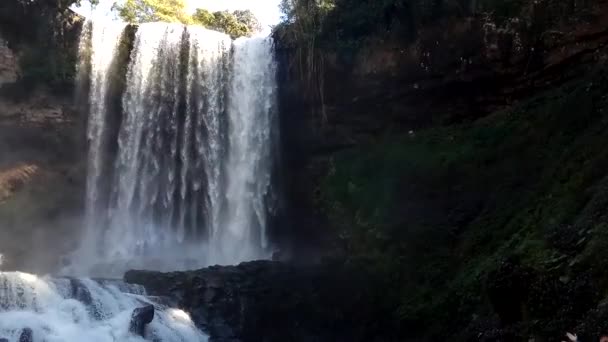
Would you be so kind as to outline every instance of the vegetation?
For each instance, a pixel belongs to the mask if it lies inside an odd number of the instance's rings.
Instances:
[[[250,10],[237,10],[231,13],[227,11],[219,11],[212,13],[204,9],[197,9],[192,18],[193,22],[214,30],[220,31],[230,35],[232,38],[236,38],[244,36],[250,36],[254,33],[259,31],[262,28],[257,19]]]
[[[19,89],[13,89],[14,92],[25,92],[34,85],[47,85],[58,91],[71,92],[75,78],[75,67],[77,63],[77,42],[82,22],[70,9],[71,5],[78,4],[81,0],[54,0],[44,1],[12,0],[0,2],[0,31],[3,37],[8,40],[12,48],[20,52],[19,62],[21,71]],[[213,13],[200,9],[193,15],[187,14],[185,0],[127,0],[123,5],[116,8],[120,16],[128,22],[137,23],[153,21],[179,22],[189,24],[200,24],[212,29],[227,33],[234,38],[251,35],[260,29],[259,23],[251,11],[217,12]],[[88,1],[95,5],[98,0]]]
[[[369,1],[346,0],[281,0],[284,23],[278,27],[278,33],[294,42],[315,39],[319,47],[330,48],[337,43],[339,47],[350,48],[359,46],[370,38],[409,40],[415,39],[416,35],[420,28],[436,21],[452,17],[482,16],[500,23],[506,19],[518,17],[537,30],[559,21],[567,21],[574,11],[589,5],[589,2],[562,1],[556,0],[537,1],[525,0],[393,0]]]
[[[76,47],[80,27],[80,23],[70,10],[70,6],[79,2],[78,0],[54,0],[44,1],[13,0],[0,2],[0,31],[3,37],[8,40],[11,47],[21,52],[20,64],[22,73],[21,78],[23,85],[27,88],[34,84],[47,84],[56,89],[70,89],[74,79],[77,52]]]
[[[489,321],[471,319],[476,314],[498,314],[503,322],[514,315],[521,324],[518,328],[524,337],[535,333],[545,337],[559,336],[565,327],[573,327],[605,294],[608,276],[603,250],[607,246],[604,208],[608,203],[608,190],[604,171],[608,165],[603,135],[608,123],[608,103],[604,94],[608,89],[608,74],[599,73],[548,92],[508,110],[498,112],[474,123],[432,128],[403,136],[390,136],[375,144],[340,153],[333,158],[330,169],[319,189],[319,205],[323,207],[350,262],[361,263],[373,268],[392,282],[381,290],[387,296],[395,299],[392,316],[411,334],[433,334],[432,340],[446,338],[468,326],[476,333],[487,333],[497,327]],[[518,278],[523,276],[522,289],[510,287]],[[502,299],[503,295],[510,299],[507,304]]]
[[[190,17],[187,13],[185,0],[126,0],[123,5],[118,3],[114,6],[122,19],[130,23],[139,23],[159,21],[168,22],[173,22],[190,23]]]
[[[114,6],[118,12],[120,17],[124,20],[131,23],[139,23],[159,21],[168,22],[177,22],[187,24],[196,24],[204,26],[210,29],[221,31],[235,38],[243,36],[249,36],[260,30],[260,24],[251,11],[247,10],[238,10],[233,12],[223,11],[219,11],[212,13],[205,9],[197,9],[193,15],[187,14],[186,3],[184,0],[128,0],[122,4],[118,4]]]

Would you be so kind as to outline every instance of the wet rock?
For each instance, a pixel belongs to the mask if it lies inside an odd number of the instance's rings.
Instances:
[[[24,328],[21,333],[19,337],[18,342],[33,342],[33,332],[31,328]]]
[[[148,324],[153,320],[154,316],[154,312],[155,310],[153,305],[149,305],[134,309],[132,314],[131,319],[129,330],[132,333],[144,337],[145,327]]]
[[[171,297],[177,305],[188,313],[195,324],[208,334],[212,342],[245,341],[265,341],[269,342],[290,341],[363,341],[363,333],[357,329],[366,330],[369,322],[377,320],[375,314],[378,304],[370,295],[369,276],[361,272],[355,272],[333,265],[298,266],[272,261],[253,261],[234,266],[214,266],[196,271],[164,273],[147,271],[130,271],[125,274],[125,281],[145,285],[148,294]],[[373,330],[377,333],[390,330]]]
[[[0,338],[0,342],[8,342],[10,341],[6,338]]]
[[[70,279],[71,293],[72,298],[73,298],[86,305],[86,306],[90,306],[93,302],[91,294],[87,287],[78,279],[72,278]]]

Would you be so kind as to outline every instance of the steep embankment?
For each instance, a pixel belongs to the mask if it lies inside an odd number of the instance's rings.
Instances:
[[[450,336],[465,340],[557,339],[565,330],[577,328],[595,340],[606,309],[597,306],[605,299],[606,274],[604,270],[606,171],[608,157],[604,151],[608,82],[606,72],[608,34],[606,2],[597,1],[566,8],[553,1],[525,2],[518,18],[503,19],[480,15],[462,18],[454,16],[441,17],[430,25],[421,27],[410,45],[377,35],[349,54],[326,48],[314,57],[323,74],[303,70],[297,54],[306,50],[289,42],[282,45],[283,133],[290,179],[289,186],[294,231],[312,247],[323,241],[325,247],[320,252],[372,270],[379,278],[390,279],[375,290],[388,299],[381,304],[409,338],[438,339]],[[324,93],[305,98],[312,78]],[[307,257],[305,248],[296,255]]]
[[[42,272],[50,271],[58,265],[61,255],[69,249],[79,225],[84,187],[85,158],[84,121],[77,114],[73,100],[71,83],[74,77],[74,64],[71,71],[59,70],[59,63],[72,63],[57,56],[49,47],[49,35],[57,39],[56,44],[72,42],[71,48],[62,50],[63,54],[75,53],[77,41],[73,31],[78,31],[77,18],[64,16],[64,30],[60,36],[49,21],[45,21],[45,12],[34,13],[38,21],[22,30],[10,25],[13,21],[5,20],[8,15],[15,21],[19,13],[5,12],[11,7],[7,4],[0,9],[1,22],[0,29],[0,254],[4,254],[2,269],[17,269]],[[49,12],[53,18],[63,18],[59,13]],[[43,33],[35,37],[34,31]],[[62,74],[69,71],[72,75]]]

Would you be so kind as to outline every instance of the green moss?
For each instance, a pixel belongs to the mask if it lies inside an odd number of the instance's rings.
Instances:
[[[429,323],[438,312],[457,313],[479,311],[488,305],[481,294],[483,282],[500,260],[514,256],[526,266],[538,272],[563,271],[586,248],[584,255],[594,255],[605,247],[602,225],[597,225],[598,214],[608,203],[607,187],[600,187],[608,162],[604,133],[608,127],[607,105],[604,95],[608,88],[605,76],[598,73],[590,78],[572,83],[470,124],[435,128],[403,136],[390,136],[373,145],[359,147],[335,156],[320,189],[319,201],[340,238],[345,241],[350,257],[364,257],[399,279],[391,290],[401,294],[395,312],[399,320]],[[585,248],[586,233],[592,228],[597,241]],[[438,331],[448,332],[451,325],[445,325]]]

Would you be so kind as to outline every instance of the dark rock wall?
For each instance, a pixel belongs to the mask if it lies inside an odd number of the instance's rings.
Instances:
[[[240,341],[343,341],[395,340],[397,328],[384,320],[386,313],[382,312],[382,298],[374,298],[369,295],[369,287],[373,283],[366,281],[367,273],[356,272],[340,266],[328,265],[309,267],[296,267],[276,262],[256,261],[234,266],[217,266],[197,271],[166,273],[139,271],[129,271],[125,276],[126,282],[144,285],[150,295],[166,296],[175,300],[180,308],[190,313],[193,321],[207,333],[213,342]]]
[[[81,19],[68,10],[64,12],[47,8],[40,2],[32,2],[32,8],[27,11],[16,2],[8,2],[0,4],[0,95],[0,228],[0,252],[3,256],[2,270],[13,269],[35,272],[51,272],[57,268],[63,254],[72,249],[80,230],[82,217],[86,167],[86,116],[75,107],[74,94],[75,63]]]
[[[604,205],[606,156],[602,131],[606,120],[606,64],[608,53],[607,2],[586,2],[590,7],[555,21],[549,0],[521,16],[521,21],[494,21],[481,17],[443,19],[421,30],[414,43],[374,39],[355,52],[347,53],[326,47],[316,53],[324,60],[321,76],[302,70],[297,47],[279,45],[282,135],[285,149],[286,197],[293,256],[296,261],[311,262],[327,257],[370,265],[391,283],[374,289],[393,300],[393,305],[380,320],[398,322],[411,340],[558,340],[566,330],[575,329],[594,341],[603,325],[606,277],[602,250],[606,245],[604,216],[599,208]],[[542,27],[527,24],[530,16],[549,24]]]
[[[394,40],[383,36],[368,39],[364,46],[354,50],[341,50],[324,47],[315,52],[316,59],[324,66],[321,72],[310,72],[302,63],[301,54],[310,53],[276,39],[279,65],[280,114],[288,223],[284,227],[296,255],[311,261],[321,253],[320,249],[335,251],[331,241],[331,224],[320,202],[321,182],[330,170],[333,157],[362,146],[371,146],[393,136],[406,136],[424,129],[469,123],[507,109],[541,93],[580,78],[595,68],[605,55],[605,47],[608,42],[606,1],[598,1],[565,19],[557,16],[545,3],[526,8],[519,20],[493,19],[483,15],[459,18],[442,18],[420,29],[414,42]],[[536,32],[530,23],[543,22],[543,33]]]

